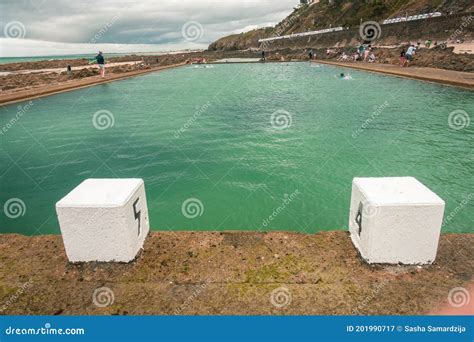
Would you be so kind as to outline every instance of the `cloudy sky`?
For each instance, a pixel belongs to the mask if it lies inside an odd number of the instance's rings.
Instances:
[[[210,42],[228,34],[246,31],[259,27],[274,25],[290,13],[293,7],[298,4],[298,0],[158,0],[142,0],[138,1],[126,0],[1,0],[0,5],[0,57],[92,53],[100,49],[109,52],[151,52],[183,49],[206,48]]]

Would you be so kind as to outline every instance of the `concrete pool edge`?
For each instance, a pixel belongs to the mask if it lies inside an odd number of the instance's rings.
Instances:
[[[458,87],[469,90],[474,90],[474,73],[463,72],[443,69],[420,67],[416,67],[402,68],[395,65],[374,63],[370,64],[354,63],[350,63],[336,62],[324,60],[314,60],[313,63],[317,63],[346,68],[370,72],[397,77],[410,79]],[[434,76],[432,73],[437,73],[442,75]],[[464,76],[471,76],[468,80]],[[455,79],[453,78],[461,78],[461,80]],[[387,70],[391,68],[392,70]]]
[[[46,87],[41,87],[37,89],[33,89],[21,90],[17,92],[5,95],[0,95],[0,106],[8,105],[16,103],[48,96],[71,91],[90,87],[130,78],[154,72],[180,67],[186,65],[186,63],[179,63],[166,66],[162,66],[148,69],[135,71],[119,74],[111,74],[111,76],[101,79],[97,76],[96,76],[74,80],[69,83],[62,83]]]
[[[442,234],[437,259],[431,266],[394,266],[368,265],[362,262],[345,231],[329,231],[312,234],[279,231],[267,232],[188,232],[156,231],[149,234],[144,250],[135,261],[129,264],[96,263],[68,264],[61,237],[57,235],[27,237],[15,234],[0,234],[0,302],[9,304],[4,310],[5,314],[70,314],[97,315],[126,314],[200,315],[209,314],[245,315],[252,314],[302,315],[309,314],[370,314],[422,314],[435,313],[446,301],[452,289],[472,287],[474,260],[470,247],[474,241],[474,234]],[[115,300],[104,308],[93,305],[93,294],[96,289],[105,287],[111,291]],[[289,298],[288,303],[280,307],[273,305],[272,296],[277,289]],[[458,314],[470,306],[465,306],[453,314]],[[15,299],[9,301],[13,293]]]

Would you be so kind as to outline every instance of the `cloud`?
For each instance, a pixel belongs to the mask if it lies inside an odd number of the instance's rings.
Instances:
[[[204,47],[214,40],[231,33],[242,32],[250,28],[266,26],[277,23],[289,14],[298,1],[294,0],[262,0],[258,1],[242,0],[200,0],[196,1],[190,0],[145,0],[137,1],[127,0],[75,1],[53,0],[3,0],[0,4],[0,23],[4,38],[9,36],[4,34],[7,23],[20,22],[24,27],[24,40],[14,43],[5,39],[0,40],[1,48],[0,52],[3,56],[17,54],[20,48],[39,46],[35,41],[55,42],[55,47],[71,48],[75,47],[80,48],[82,44],[86,44],[92,41],[97,44],[113,44],[127,47],[131,44],[139,44],[143,47],[165,49],[171,47],[182,49],[187,48]],[[198,41],[189,41],[182,33],[183,25],[191,21],[195,21],[201,24],[203,30]],[[41,50],[41,55],[48,51]]]

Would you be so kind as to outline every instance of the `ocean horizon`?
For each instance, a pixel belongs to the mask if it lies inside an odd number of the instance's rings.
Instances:
[[[34,56],[10,57],[0,57],[0,64],[16,63],[25,62],[47,61],[54,60],[74,59],[89,58],[93,58],[97,53],[90,53],[88,54],[68,54],[56,55]],[[160,55],[178,53],[191,52],[186,50],[181,51],[173,51],[151,52],[134,52],[114,53],[110,53],[104,52],[104,55],[110,57],[116,57],[132,55],[137,55],[141,56],[150,55]]]

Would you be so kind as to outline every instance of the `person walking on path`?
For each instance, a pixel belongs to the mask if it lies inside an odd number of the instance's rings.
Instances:
[[[100,50],[98,54],[95,58],[99,67],[100,76],[103,78],[105,77],[105,60],[101,51]]]
[[[401,67],[404,67],[406,63],[405,52],[405,50],[402,50],[400,54],[400,61],[399,63]]]

